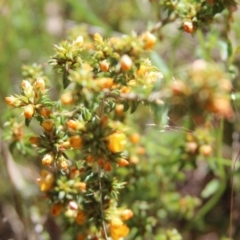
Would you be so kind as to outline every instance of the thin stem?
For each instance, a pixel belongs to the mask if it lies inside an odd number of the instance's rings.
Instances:
[[[234,183],[234,174],[236,167],[237,160],[239,159],[240,154],[240,150],[239,150],[237,155],[235,159],[234,160],[232,171],[231,182],[231,190],[230,207],[230,211],[229,228],[229,237],[232,238],[233,232],[233,205],[234,205],[233,201],[234,189],[233,191]]]
[[[217,153],[217,158],[219,170],[219,174],[221,178],[225,180],[225,171],[223,165],[220,161],[220,160],[222,156],[222,146],[224,125],[224,120],[222,117],[220,120],[219,128],[217,132],[217,147],[216,145]]]
[[[101,220],[104,236],[105,240],[109,239],[108,238],[106,227],[104,220],[103,206],[102,199],[102,191],[101,176],[101,169],[99,165],[98,167],[98,180],[100,195],[100,206],[101,216]]]

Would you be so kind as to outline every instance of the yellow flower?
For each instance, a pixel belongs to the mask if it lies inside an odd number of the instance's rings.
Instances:
[[[107,137],[107,142],[108,140],[107,145],[108,148],[111,152],[116,153],[122,151],[123,151],[125,143],[126,143],[125,136],[124,134],[116,132],[112,134]]]
[[[44,192],[48,191],[52,188],[54,181],[54,177],[52,173],[46,170],[42,170],[41,173],[41,178],[37,179],[37,181],[40,186],[40,190]]]
[[[129,232],[129,228],[118,218],[113,218],[110,223],[110,230],[111,238],[114,240],[118,240],[123,237],[126,237],[127,236]]]

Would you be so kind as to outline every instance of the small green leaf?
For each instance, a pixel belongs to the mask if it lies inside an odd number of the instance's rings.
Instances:
[[[214,194],[219,187],[220,183],[218,179],[214,179],[208,183],[203,190],[201,194],[201,195],[203,198],[207,198]]]
[[[28,127],[29,126],[32,119],[33,118],[27,119],[29,118],[25,118],[25,125]]]
[[[131,105],[131,108],[130,112],[131,114],[135,112],[139,104],[139,102],[135,101],[133,101]]]
[[[62,82],[63,80],[63,85],[64,89],[66,89],[70,83],[70,81],[68,77],[69,76],[68,72],[64,69],[63,73],[63,77]]]
[[[59,200],[62,200],[65,196],[65,192],[64,191],[60,191],[58,195]]]

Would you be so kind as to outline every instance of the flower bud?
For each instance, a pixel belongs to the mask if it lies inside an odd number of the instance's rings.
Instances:
[[[86,183],[82,182],[78,182],[74,184],[74,187],[79,189],[80,192],[84,192],[85,191],[87,186]]]
[[[78,122],[76,120],[72,120],[72,119],[68,121],[67,124],[68,128],[73,130],[77,130],[78,126]]]
[[[129,140],[134,144],[137,144],[140,140],[140,135],[138,133],[134,133],[130,136]]]
[[[120,65],[122,70],[125,71],[129,71],[131,69],[132,65],[132,60],[128,55],[124,54],[120,59]]]
[[[25,90],[31,89],[32,87],[31,83],[29,81],[25,80],[23,80],[21,84],[21,87]]]
[[[201,145],[199,149],[200,154],[206,157],[211,155],[212,151],[212,146],[207,144],[203,144],[205,145]]]
[[[108,161],[106,161],[106,163],[105,161],[103,166],[104,170],[110,172],[112,170],[112,166],[110,162]]]
[[[78,204],[74,201],[70,201],[68,205],[71,210],[77,210],[78,208]]]
[[[149,32],[144,32],[146,33],[143,33],[141,37],[144,42],[144,49],[148,50],[153,49],[156,43],[156,38],[153,34]]]
[[[194,28],[193,23],[189,21],[185,21],[183,24],[183,28],[185,32],[189,33],[193,33],[194,32]]]
[[[139,158],[136,156],[131,156],[129,160],[131,164],[134,164],[135,165],[139,163]]]
[[[82,36],[80,35],[79,35],[74,42],[74,44],[78,44],[80,46],[83,44],[84,40]]]
[[[33,105],[30,104],[26,106],[24,110],[24,117],[28,119],[31,119],[33,117],[35,110],[35,109]]]
[[[65,94],[61,95],[61,103],[64,105],[69,105],[73,103],[74,101],[73,97],[71,92],[66,92],[68,93],[63,93]]]
[[[59,216],[63,208],[63,205],[61,204],[53,204],[51,208],[51,215],[55,216]]]
[[[51,114],[51,110],[50,109],[45,107],[41,107],[39,111],[39,114],[46,118],[50,116]]]
[[[111,88],[113,84],[113,78],[100,78],[95,80],[96,85],[100,87],[102,89],[111,89]]]
[[[83,143],[83,139],[78,135],[76,135],[71,137],[70,137],[69,141],[71,146],[74,148],[82,148]]]
[[[133,214],[132,210],[128,209],[126,209],[122,211],[120,215],[120,216],[123,221],[130,220],[128,219],[132,218]]]
[[[103,43],[103,39],[101,35],[99,33],[95,33],[93,37],[95,42],[99,43]]]
[[[143,147],[138,147],[136,150],[136,154],[142,155],[146,153],[146,149]]]
[[[63,160],[59,162],[61,163],[59,164],[61,169],[64,170],[66,170],[68,168],[68,164],[67,161]]]
[[[100,68],[102,72],[107,72],[109,68],[109,62],[108,64],[107,60],[104,60],[100,62]]]
[[[70,144],[69,141],[66,141],[59,144],[59,150],[65,150],[70,148]]]
[[[84,224],[86,219],[86,215],[85,215],[84,211],[80,210],[81,211],[78,211],[77,215],[75,221],[76,219],[76,221],[79,225],[83,225]]]
[[[53,121],[49,119],[47,119],[43,121],[41,125],[45,131],[49,132],[52,131],[54,124],[53,126]]]
[[[38,90],[44,91],[45,89],[45,81],[41,78],[37,78],[37,79],[34,83],[34,89],[36,90],[40,89]]]
[[[128,165],[130,163],[126,160],[127,159],[121,158],[117,160],[117,164],[121,167],[124,167]]]
[[[16,107],[16,105],[15,104],[18,99],[13,96],[8,96],[10,97],[5,97],[5,103],[9,106]]]
[[[40,144],[41,140],[41,138],[37,136],[33,136],[29,138],[30,143],[37,146]]]
[[[198,145],[196,142],[186,142],[185,149],[185,151],[193,154],[194,153],[197,151]]]
[[[42,160],[42,164],[46,166],[50,166],[52,163],[54,159],[54,157],[52,153],[50,154],[45,154]]]
[[[108,122],[108,117],[105,115],[104,114],[101,118],[101,124],[103,127],[107,126]]]
[[[117,104],[115,108],[115,111],[118,116],[122,116],[123,114],[124,109],[124,105],[122,104]]]

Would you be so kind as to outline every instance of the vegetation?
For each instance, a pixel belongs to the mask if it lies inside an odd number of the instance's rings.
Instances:
[[[2,100],[0,106],[4,114],[1,119],[1,191],[0,214],[4,220],[0,227],[0,236],[4,239],[110,239],[197,240],[218,239],[225,240],[238,239],[240,235],[238,228],[239,168],[239,132],[238,116],[239,88],[238,80],[239,74],[239,32],[237,2],[227,0],[171,0],[149,1],[138,0],[108,1],[52,1],[48,0],[28,2],[24,0],[19,3],[11,1],[1,3],[1,28],[4,36],[1,46],[3,60],[0,66],[3,80],[0,85]]]

